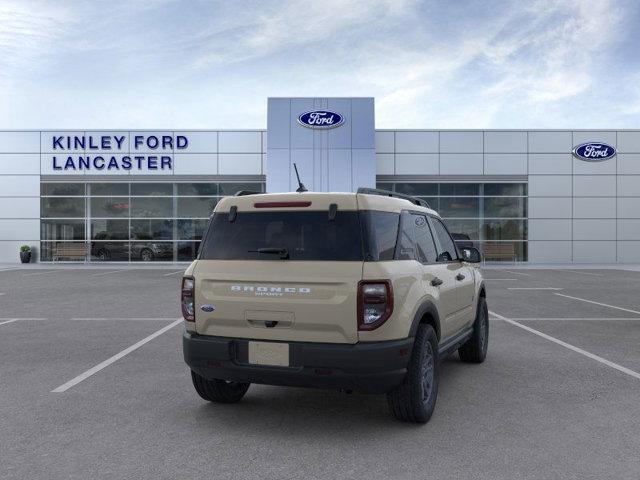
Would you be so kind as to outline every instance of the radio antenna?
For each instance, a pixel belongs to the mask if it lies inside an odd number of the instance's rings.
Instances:
[[[296,192],[300,193],[309,191],[307,189],[301,181],[300,178],[296,163],[293,163],[297,179],[299,185],[297,189],[296,188]]]

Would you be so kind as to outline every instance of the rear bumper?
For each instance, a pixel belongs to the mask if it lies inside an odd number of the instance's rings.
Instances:
[[[353,390],[363,393],[385,393],[400,385],[405,376],[413,342],[413,338],[392,341],[350,344],[338,344],[290,342],[290,367],[277,367],[253,365],[248,363],[248,339],[241,339],[200,335],[186,331],[183,335],[183,345],[184,359],[191,369],[205,378],[274,385]]]

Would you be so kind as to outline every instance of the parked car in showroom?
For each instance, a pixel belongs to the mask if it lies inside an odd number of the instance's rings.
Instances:
[[[94,237],[94,241],[91,242],[91,256],[96,259],[102,261],[141,261],[146,262],[160,260],[172,261],[173,257],[173,244],[170,242],[156,242],[148,240],[142,241],[136,239],[129,241],[119,241],[111,239],[107,232],[99,232]]]

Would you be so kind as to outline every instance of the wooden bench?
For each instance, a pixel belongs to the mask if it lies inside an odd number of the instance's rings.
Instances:
[[[497,260],[508,259],[514,262],[516,261],[516,256],[515,247],[513,243],[485,243],[483,247],[483,256],[484,260]]]
[[[55,245],[53,256],[53,261],[58,261],[62,258],[81,258],[82,260],[86,260],[87,252],[87,245],[84,243],[80,243],[71,242],[67,243],[59,243]]]

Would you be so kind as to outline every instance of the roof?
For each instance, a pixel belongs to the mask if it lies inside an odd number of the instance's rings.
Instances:
[[[229,212],[232,206],[236,207],[238,211],[273,210],[291,210],[298,208],[315,211],[323,211],[328,210],[331,204],[337,204],[339,210],[371,210],[395,212],[399,213],[403,210],[423,211],[434,215],[438,215],[436,211],[413,203],[407,199],[373,194],[367,194],[347,192],[292,192],[288,193],[270,193],[225,197],[221,199],[215,208],[215,212]],[[294,202],[300,205],[280,205],[287,202]],[[301,205],[308,202],[308,205]]]

